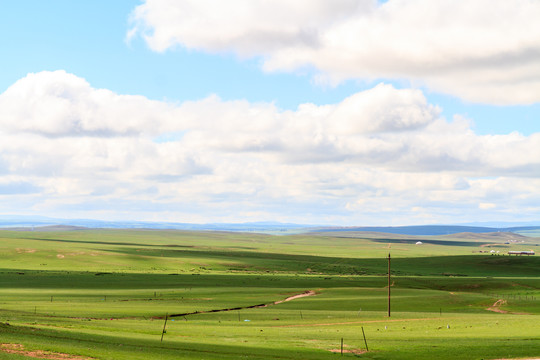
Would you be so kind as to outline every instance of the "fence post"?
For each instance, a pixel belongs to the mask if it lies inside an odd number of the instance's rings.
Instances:
[[[164,334],[166,331],[166,326],[168,318],[168,314],[167,312],[165,319],[164,325],[161,336],[161,341],[159,342],[162,342]]]
[[[366,348],[366,351],[369,351],[366,339],[365,334],[363,327],[361,327],[362,331],[365,344]]]

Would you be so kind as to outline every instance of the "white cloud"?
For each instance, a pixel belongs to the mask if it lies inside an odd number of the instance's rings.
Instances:
[[[58,213],[62,216],[118,217],[123,216],[133,219],[188,221],[236,221],[277,219],[284,221],[365,224],[409,223],[429,221],[449,222],[471,221],[480,207],[483,217],[504,214],[505,218],[539,213],[540,133],[526,136],[515,133],[493,136],[478,136],[471,129],[471,121],[456,116],[451,122],[440,116],[440,109],[428,103],[419,90],[399,90],[385,83],[355,94],[338,103],[326,105],[302,104],[295,110],[283,111],[272,104],[222,100],[216,96],[180,104],[152,101],[140,96],[120,95],[104,89],[95,89],[82,79],[62,71],[29,74],[0,95],[0,212],[9,212],[15,198],[28,211]]]
[[[4,131],[32,133],[49,136],[116,136],[131,135],[143,132],[155,132],[163,129],[154,127],[156,123],[161,124],[165,123],[163,117],[172,116],[172,106],[165,103],[149,100],[143,96],[118,95],[106,89],[93,89],[85,80],[63,71],[31,73],[8,88],[2,95],[0,99],[0,125]],[[160,120],[156,121],[155,114],[160,114]]]
[[[347,16],[351,11],[368,10],[373,6],[374,0],[335,0],[331,2],[323,0],[297,0],[293,2],[284,0],[275,0],[271,2],[260,0],[236,0],[225,2],[202,0],[185,1],[165,0],[149,0],[135,9],[132,15],[135,26],[129,33],[129,37],[134,37],[137,31],[142,31],[152,50],[163,51],[178,44],[191,48],[207,49],[213,51],[233,51],[246,56],[256,55],[289,46],[315,46],[319,40],[318,31],[321,25],[325,26]]]
[[[486,210],[487,210],[491,209],[496,208],[496,204],[490,203],[481,203],[478,205],[479,209]]]
[[[503,0],[390,0],[382,4],[374,0],[331,0],[279,1],[236,0],[224,2],[216,0],[147,0],[134,10],[132,15],[134,26],[129,32],[131,37],[141,33],[153,50],[162,51],[178,46],[215,53],[235,53],[243,57],[261,56],[264,60],[263,67],[269,71],[281,70],[292,71],[305,67],[313,67],[321,73],[316,78],[335,82],[350,78],[367,79],[406,79],[437,91],[453,95],[470,101],[495,104],[528,104],[540,101],[540,24],[540,2],[531,0],[521,0],[510,2]]]

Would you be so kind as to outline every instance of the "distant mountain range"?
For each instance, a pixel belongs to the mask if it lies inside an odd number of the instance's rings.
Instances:
[[[35,216],[0,216],[0,228],[6,228],[29,229],[39,227],[48,227],[48,228],[61,226],[68,227],[99,228],[126,229],[165,229],[188,230],[213,231],[252,232],[270,232],[289,231],[298,229],[313,228],[315,226],[288,223],[270,222],[230,223],[217,223],[199,224],[187,223],[165,222],[125,221],[109,221],[85,219],[63,219]]]
[[[420,225],[416,226],[379,227],[336,227],[320,228],[312,230],[318,232],[375,232],[405,235],[447,235],[459,233],[482,233],[505,232],[514,232],[530,230],[539,230],[540,226],[523,226],[501,227],[463,226],[465,225]]]
[[[29,230],[37,228],[46,228],[52,230],[83,228],[143,229],[162,229],[210,231],[251,232],[277,234],[306,233],[314,232],[318,233],[325,232],[375,232],[406,235],[446,235],[460,233],[514,232],[532,230],[540,230],[540,223],[486,223],[481,226],[472,224],[462,225],[432,225],[398,226],[393,227],[387,226],[378,227],[370,226],[353,226],[349,227],[310,225],[289,223],[271,222],[225,223],[194,224],[190,223],[162,222],[122,221],[108,221],[84,219],[63,219],[35,216],[0,216],[0,228],[22,230]]]

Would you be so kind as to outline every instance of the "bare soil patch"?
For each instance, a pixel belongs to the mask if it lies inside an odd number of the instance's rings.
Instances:
[[[500,308],[501,306],[506,304],[507,302],[506,300],[500,299],[499,298],[490,308],[489,306],[486,310],[499,313],[507,313],[509,312],[501,309]]]
[[[20,355],[36,358],[42,359],[59,360],[93,360],[94,358],[85,357],[76,355],[54,352],[50,351],[38,350],[25,350],[24,345],[20,344],[16,344],[2,343],[0,346],[0,351],[2,352]]]
[[[343,353],[350,353],[354,354],[359,355],[363,354],[367,352],[366,350],[356,349],[343,349]],[[335,353],[341,353],[341,349],[331,349],[330,352]]]
[[[286,299],[274,302],[273,304],[276,305],[285,302],[294,300],[299,298],[316,295],[316,292],[311,290],[303,293],[288,297]]]
[[[21,253],[34,253],[37,251],[34,249],[28,249],[16,248],[16,252],[20,254]]]

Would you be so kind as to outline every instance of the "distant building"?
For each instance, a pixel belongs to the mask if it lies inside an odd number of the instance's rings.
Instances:
[[[508,255],[514,255],[518,256],[525,255],[529,256],[531,255],[535,255],[535,252],[531,250],[529,251],[508,251]]]

